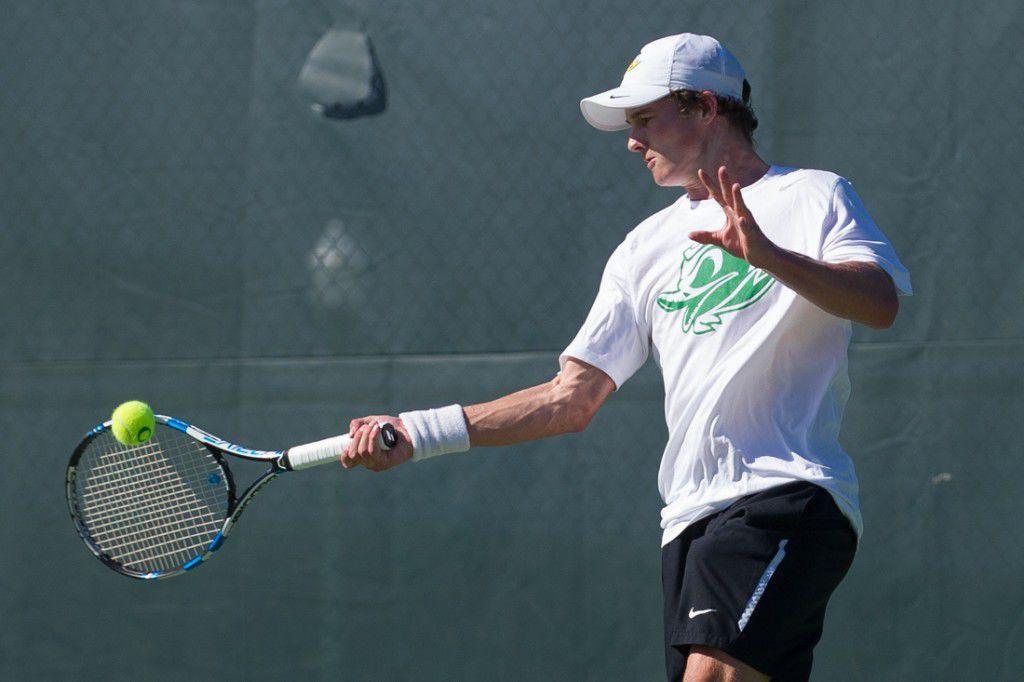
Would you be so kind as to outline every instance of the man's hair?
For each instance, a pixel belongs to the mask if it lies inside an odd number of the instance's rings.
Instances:
[[[745,138],[749,142],[753,145],[753,131],[757,128],[758,120],[749,102],[751,89],[749,84],[744,78],[742,92],[742,101],[719,95],[715,96],[718,108],[718,113],[725,117]],[[688,115],[702,108],[700,92],[686,89],[671,92],[678,105],[681,113]]]

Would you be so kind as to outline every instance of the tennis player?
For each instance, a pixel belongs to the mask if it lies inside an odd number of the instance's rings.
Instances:
[[[838,442],[839,425],[848,396],[847,353],[853,321],[880,330],[891,326],[898,311],[898,294],[912,294],[909,274],[847,180],[831,172],[770,165],[755,152],[751,136],[758,123],[750,106],[750,87],[738,60],[713,37],[682,33],[648,43],[627,68],[620,86],[581,101],[583,117],[601,131],[629,130],[627,145],[659,186],[680,187],[686,194],[633,229],[609,257],[594,304],[579,333],[560,356],[561,372],[548,382],[486,403],[366,417],[352,421],[353,444],[341,464],[378,470],[476,446],[505,445],[583,430],[606,399],[653,355],[664,376],[668,437],[658,478],[662,499],[662,547],[666,661],[668,680],[807,680],[814,647],[821,637],[826,604],[851,564],[862,528],[854,466]],[[396,450],[382,453],[375,444],[380,420],[395,423],[402,441]]]

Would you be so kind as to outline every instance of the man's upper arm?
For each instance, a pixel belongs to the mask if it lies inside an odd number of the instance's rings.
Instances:
[[[571,404],[580,411],[581,427],[586,425],[603,404],[606,399],[616,388],[614,381],[601,369],[573,357],[566,357],[563,369],[553,380],[560,393],[564,391]]]
[[[892,275],[876,262],[851,260],[842,262],[836,265],[848,267],[870,283],[871,296],[885,312],[881,316],[881,321],[877,324],[868,325],[878,329],[886,329],[892,325],[898,313],[900,307],[898,290]]]
[[[898,295],[898,290],[891,274],[879,264],[874,262],[854,259],[855,260],[842,261],[840,264],[850,266],[870,277],[875,288],[895,297]]]
[[[558,358],[561,365],[570,357],[589,366],[602,370],[613,382],[615,388],[621,387],[647,360],[650,348],[650,333],[640,312],[642,305],[637,301],[633,291],[636,275],[631,263],[631,248],[628,238],[615,251],[606,264],[597,295],[581,328]]]
[[[908,271],[900,261],[891,243],[874,221],[849,182],[841,177],[834,182],[820,259],[829,264],[848,263],[873,263],[887,274],[899,294],[913,295]]]

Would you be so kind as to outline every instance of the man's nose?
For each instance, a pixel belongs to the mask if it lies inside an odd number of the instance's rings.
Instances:
[[[645,145],[639,138],[635,130],[631,132],[627,142],[627,147],[630,152],[641,152],[645,149]]]

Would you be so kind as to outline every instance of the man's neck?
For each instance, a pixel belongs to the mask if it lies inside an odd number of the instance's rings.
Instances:
[[[719,167],[726,166],[731,183],[737,183],[742,187],[746,187],[760,180],[771,167],[751,149],[747,148],[742,150],[725,150],[702,167],[717,188],[719,181]],[[707,199],[709,195],[705,187],[695,173],[692,179],[688,179],[683,186],[691,200],[696,201]]]

